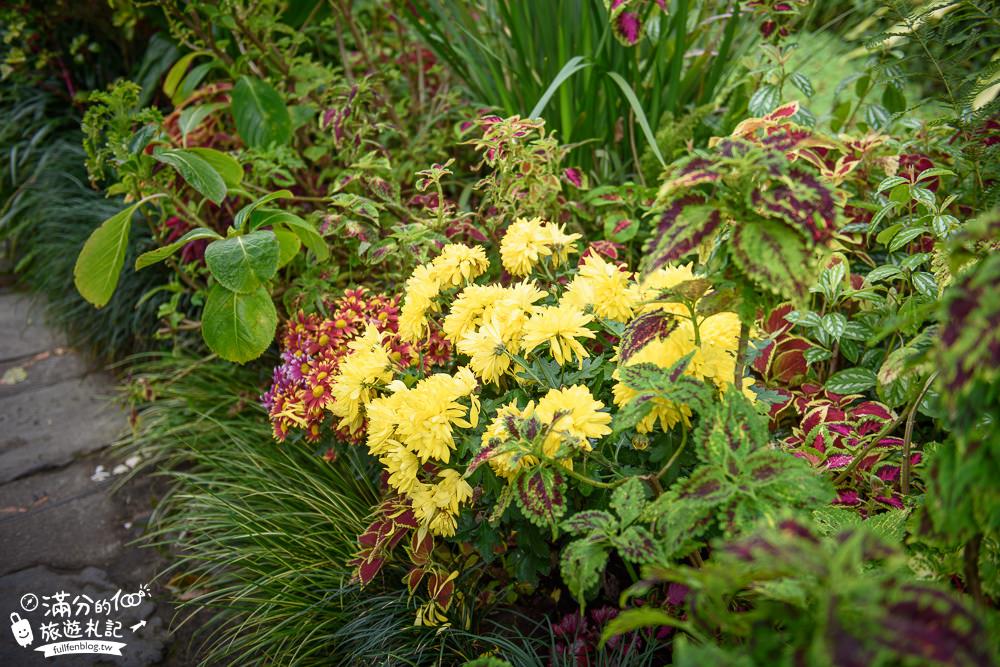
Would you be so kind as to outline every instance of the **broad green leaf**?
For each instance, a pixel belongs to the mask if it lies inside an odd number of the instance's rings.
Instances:
[[[186,182],[197,191],[216,204],[221,204],[227,193],[226,184],[218,171],[204,159],[197,154],[187,149],[171,149],[154,152],[153,157],[160,162],[174,167]]]
[[[280,251],[278,240],[272,231],[259,231],[213,242],[206,248],[205,259],[209,269],[217,281],[229,290],[240,293],[246,293],[254,291],[264,282],[273,277],[277,270]]]
[[[893,265],[882,265],[872,270],[866,275],[865,280],[868,284],[873,284],[889,278],[893,278],[902,274],[902,270],[898,267]]]
[[[251,214],[260,206],[276,199],[292,197],[292,193],[288,189],[283,189],[266,195],[247,205],[237,212],[234,218],[233,228],[240,231]]]
[[[926,228],[920,226],[903,229],[892,239],[888,246],[889,252],[894,252],[900,249],[910,242],[928,232]]]
[[[237,160],[230,155],[215,149],[204,147],[192,147],[185,150],[198,156],[214,168],[222,178],[228,188],[233,188],[237,187],[241,184],[244,174],[243,168]]]
[[[739,224],[733,234],[731,241],[731,256],[742,271],[762,288],[800,302],[808,297],[808,287],[813,281],[808,267],[815,265],[800,235],[785,225],[770,221],[756,221]]]
[[[613,637],[643,628],[654,628],[665,626],[687,629],[688,625],[681,620],[672,616],[665,611],[651,605],[639,608],[627,609],[619,614],[605,625],[601,638],[601,647]]]
[[[278,268],[284,267],[297,255],[302,245],[300,239],[292,232],[286,229],[275,229],[274,233],[279,245]]]
[[[186,142],[187,135],[196,128],[209,116],[213,113],[226,106],[226,103],[212,103],[210,104],[198,105],[185,108],[180,114],[178,121],[178,126],[181,132],[182,140]]]
[[[107,304],[114,292],[123,266],[129,237],[131,217],[143,202],[138,202],[107,219],[92,233],[85,243],[77,259],[74,269],[74,282],[80,294],[95,307],[100,308]]]
[[[285,103],[279,92],[267,82],[260,79],[242,76],[231,91],[231,107],[237,132],[250,148],[265,148],[273,144],[284,145],[291,139],[293,129],[291,116]]]
[[[189,242],[202,239],[223,239],[220,235],[213,230],[206,228],[197,228],[191,230],[175,241],[169,244],[144,253],[137,258],[134,267],[137,271],[166,259],[182,248]]]
[[[282,225],[295,234],[299,239],[321,262],[329,258],[329,249],[324,238],[319,233],[311,223],[292,213],[277,209],[258,209],[252,214],[249,225],[249,229],[257,229],[264,226],[277,226]]]
[[[955,176],[954,172],[945,168],[931,168],[921,172],[917,177],[917,182],[936,176]]]
[[[244,363],[260,356],[268,347],[273,340],[277,325],[277,314],[271,298],[266,289],[262,286],[247,294],[237,294],[216,283],[209,291],[202,317],[202,332],[204,340],[211,350],[227,361]]]
[[[825,386],[826,390],[839,394],[857,394],[875,386],[877,379],[875,371],[862,367],[853,367],[837,372],[827,380]]]

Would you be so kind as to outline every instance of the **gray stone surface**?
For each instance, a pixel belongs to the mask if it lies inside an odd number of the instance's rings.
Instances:
[[[68,464],[75,458],[98,450],[110,444],[126,427],[127,423],[122,411],[108,400],[114,388],[104,375],[89,375],[82,378],[68,380],[24,393],[17,393],[0,399],[0,484],[44,469]]]
[[[42,308],[28,296],[17,292],[0,292],[0,357],[0,361],[7,361],[24,357],[65,345],[64,337],[57,334],[44,325],[42,318]]]
[[[72,569],[90,565],[107,566],[121,549],[120,528],[123,522],[108,489],[113,480],[98,482],[90,480],[97,464],[92,460],[85,460],[60,469],[34,475],[0,486],[0,549],[0,575],[41,563],[60,568]]]
[[[32,307],[27,297],[4,291],[0,292],[0,667],[104,665],[188,665],[197,662],[171,639],[167,628],[173,614],[166,591],[154,577],[165,568],[164,556],[129,543],[141,536],[155,499],[164,492],[156,478],[139,477],[111,492],[118,476],[99,482],[92,479],[98,464],[111,471],[122,462],[112,459],[106,448],[127,428],[127,418],[113,399],[114,381],[107,375],[92,372],[83,358],[62,347],[63,340],[39,324],[41,309]],[[151,595],[138,606],[110,612],[100,620],[120,622],[122,638],[106,638],[127,643],[120,657],[93,655],[61,655],[47,659],[31,649],[53,642],[41,637],[41,623],[55,620],[44,616],[44,607],[29,611],[21,606],[22,595],[33,592],[38,598],[65,590],[71,602],[77,595],[88,595],[93,599],[108,598],[120,589],[124,594],[135,592],[147,585]],[[35,640],[28,649],[18,645],[11,630],[11,612],[30,622]],[[139,620],[146,620],[146,626],[130,631]]]

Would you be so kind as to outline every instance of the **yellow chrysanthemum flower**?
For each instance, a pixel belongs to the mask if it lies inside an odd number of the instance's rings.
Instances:
[[[457,243],[446,245],[441,252],[431,263],[430,272],[438,281],[441,286],[458,286],[468,282],[485,272],[489,267],[489,262],[482,247],[471,247]]]
[[[469,368],[463,367],[453,376],[443,373],[437,373],[421,380],[414,388],[398,390],[396,421],[394,438],[416,454],[423,464],[432,459],[448,462],[455,445],[452,433],[452,427],[473,428],[478,419],[479,401],[472,394],[477,385],[475,377]],[[468,396],[472,407],[466,407],[457,401]]]
[[[438,277],[429,265],[422,265],[417,267],[406,282],[404,299],[399,318],[398,333],[404,341],[415,343],[423,339],[426,335],[428,326],[427,315],[428,311],[436,312],[439,308],[434,300],[440,293],[441,285]]]
[[[457,524],[455,518],[459,511],[460,505],[472,498],[472,488],[456,470],[444,469],[438,473],[439,481],[435,484],[417,484],[409,495],[416,519],[427,527],[432,534],[444,537],[450,537],[454,535]]]
[[[332,401],[329,408],[334,415],[341,418],[339,427],[348,429],[352,432],[356,432],[361,428],[364,418],[363,409],[375,396],[376,389],[389,383],[392,379],[392,361],[387,350],[382,345],[382,334],[373,325],[368,325],[364,335],[349,343],[349,347],[352,351],[341,363],[336,377],[331,386]]]
[[[500,250],[501,259],[504,267],[512,276],[528,276],[542,258],[553,256],[556,264],[564,263],[572,252],[576,250],[574,243],[580,238],[580,234],[566,234],[561,226],[535,218],[530,219],[518,218],[510,225],[501,241]]]
[[[442,330],[446,338],[453,343],[457,343],[464,335],[474,330],[483,323],[485,313],[494,303],[503,298],[507,294],[508,290],[498,285],[469,285],[459,293],[452,303],[448,315],[443,319]]]
[[[651,363],[665,369],[672,366],[683,357],[695,351],[684,374],[709,381],[722,391],[729,390],[733,385],[740,330],[740,324],[737,314],[730,312],[721,312],[699,321],[700,346],[695,344],[694,326],[689,319],[679,319],[677,327],[667,336],[651,340],[629,357],[625,365]],[[665,432],[681,421],[688,425],[692,414],[688,406],[660,398],[653,398],[653,410],[637,424],[636,429],[641,433],[652,431],[658,421]],[[613,387],[614,402],[621,407],[638,397],[639,392],[619,381]],[[754,396],[749,388],[753,381],[745,381],[741,389],[750,399]],[[615,380],[621,380],[617,369],[613,375]]]
[[[487,427],[482,439],[484,446],[494,440],[507,441],[518,436],[508,429],[508,420],[526,419],[532,417],[534,410],[534,401],[529,401],[525,408],[518,408],[516,401],[511,401],[498,410],[492,423]],[[489,458],[489,464],[497,475],[506,479],[512,479],[523,467],[536,465],[538,461],[536,457],[529,455],[523,455],[517,452],[503,452]]]
[[[587,388],[581,385],[549,390],[539,402],[534,414],[546,425],[551,428],[544,444],[545,455],[554,456],[563,437],[567,435],[579,439],[581,448],[589,452],[592,448],[589,439],[602,437],[611,433],[611,414],[600,411],[605,407],[603,403],[595,399]]]
[[[636,295],[634,287],[630,285],[631,273],[622,270],[614,264],[606,261],[597,253],[593,253],[585,259],[576,276],[561,297],[560,302],[582,309],[589,306],[598,317],[621,322],[627,322],[632,318],[636,301]]]
[[[511,359],[508,353],[517,353],[516,344],[512,345],[509,336],[506,336],[496,317],[492,321],[484,324],[476,331],[465,334],[457,346],[458,351],[471,357],[469,363],[471,368],[483,381],[498,384],[501,376],[508,371],[511,365]]]
[[[411,452],[401,445],[397,444],[379,458],[389,475],[387,482],[390,487],[405,495],[411,492],[419,482],[418,476],[421,466],[419,459]]]
[[[592,316],[577,308],[567,305],[545,307],[536,307],[524,328],[522,343],[522,348],[526,353],[547,342],[550,353],[557,363],[561,365],[571,361],[575,358],[581,360],[590,355],[577,338],[593,339],[596,335],[585,326],[593,320]]]
[[[633,297],[636,303],[642,302],[637,315],[660,310],[676,315],[689,316],[689,312],[683,304],[677,303],[657,303],[656,299],[662,291],[672,288],[681,283],[696,279],[691,263],[681,266],[664,266],[644,276],[641,282],[634,289]]]

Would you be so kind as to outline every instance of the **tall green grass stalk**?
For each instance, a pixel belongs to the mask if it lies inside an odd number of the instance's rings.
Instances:
[[[546,0],[540,3],[517,0],[485,0],[457,3],[444,0],[419,0],[412,4],[411,21],[433,50],[456,72],[477,100],[508,115],[541,115],[564,143],[576,145],[571,159],[601,176],[635,174],[643,147],[651,144],[661,116],[680,116],[686,109],[713,101],[736,66],[739,55],[754,38],[753,26],[743,22],[738,3],[689,0],[674,0],[664,15],[653,2],[647,3],[643,36],[635,46],[624,46],[614,36],[602,0]]]

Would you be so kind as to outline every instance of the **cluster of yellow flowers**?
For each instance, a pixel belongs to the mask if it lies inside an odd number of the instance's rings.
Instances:
[[[393,362],[389,352],[383,344],[384,335],[372,325],[368,325],[364,335],[348,344],[350,351],[341,364],[331,386],[332,401],[328,403],[328,409],[336,416],[341,418],[338,428],[344,428],[356,434],[364,423],[364,408],[375,396],[378,389],[387,385],[393,378]]]
[[[428,328],[428,314],[439,312],[440,307],[436,300],[443,290],[461,285],[481,275],[489,266],[489,262],[482,247],[469,247],[462,244],[449,244],[443,248],[441,253],[430,263],[419,266],[406,282],[406,299],[402,307],[399,318],[399,335],[403,341],[414,343],[425,338]]]
[[[653,364],[664,369],[669,368],[689,353],[694,353],[685,371],[686,375],[709,381],[722,391],[733,387],[740,330],[740,320],[735,312],[720,312],[698,320],[696,337],[695,325],[687,308],[679,303],[656,303],[656,294],[695,278],[690,265],[679,267],[663,267],[647,275],[634,289],[638,302],[637,314],[659,313],[675,320],[676,326],[646,342],[623,362],[625,366],[644,363]],[[652,431],[658,420],[663,430],[668,430],[682,420],[687,426],[692,415],[689,407],[663,398],[653,398],[653,410],[637,424],[636,430],[642,433]],[[614,403],[623,406],[635,399],[640,392],[619,381],[613,386]],[[753,379],[745,378],[742,390],[747,397],[753,399],[755,394],[749,389]],[[617,369],[612,377],[618,381],[621,375]]]
[[[483,443],[522,441],[524,446],[503,451],[490,458],[490,465],[498,475],[508,479],[513,478],[522,467],[537,465],[538,459],[529,452],[535,439],[541,437],[541,451],[546,457],[558,460],[561,465],[572,469],[571,455],[577,451],[592,451],[591,438],[600,438],[610,433],[611,414],[603,411],[604,403],[595,399],[585,386],[574,385],[569,387],[549,390],[537,403],[530,400],[524,408],[519,408],[516,401],[511,401],[499,409],[493,421],[487,428],[483,436]],[[562,450],[563,445],[567,445],[569,450]]]
[[[518,218],[508,227],[500,246],[500,254],[503,266],[512,276],[521,277],[529,275],[538,265],[543,258],[550,257],[554,265],[558,266],[566,262],[570,254],[576,251],[575,242],[580,238],[580,234],[566,234],[561,226],[535,218],[530,219]]]
[[[388,484],[411,501],[416,518],[435,535],[450,536],[454,534],[459,506],[471,498],[473,490],[456,470],[442,468],[436,473],[437,481],[429,484],[421,479],[421,473],[428,462],[447,464],[455,447],[453,428],[474,428],[478,422],[480,405],[474,393],[478,383],[469,369],[462,367],[453,376],[443,373],[431,375],[409,389],[398,379],[387,386],[389,394],[372,400],[367,404],[369,451],[378,458],[389,474]]]

